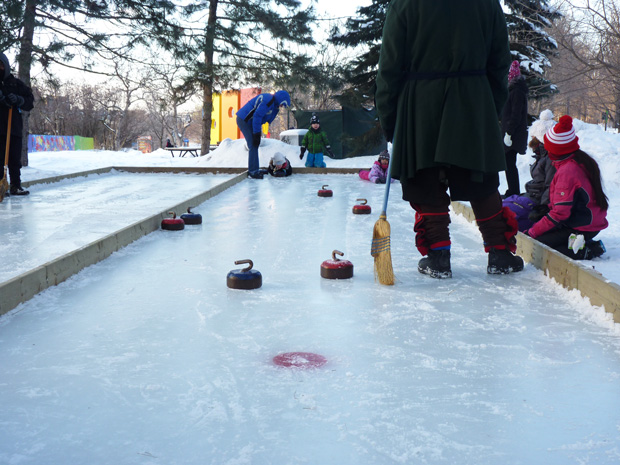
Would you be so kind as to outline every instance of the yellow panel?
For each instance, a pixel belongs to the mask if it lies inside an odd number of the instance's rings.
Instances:
[[[239,108],[239,100],[240,96],[238,91],[224,91],[221,96],[221,139],[223,140],[227,138],[234,139],[240,138],[240,134],[236,122],[236,114]]]
[[[219,94],[213,93],[212,98],[211,130],[211,144],[216,144],[222,140],[221,137],[221,95]]]

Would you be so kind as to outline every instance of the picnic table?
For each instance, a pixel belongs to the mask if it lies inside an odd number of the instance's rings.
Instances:
[[[165,151],[166,150],[171,152],[173,158],[176,151],[179,157],[185,157],[185,155],[189,154],[193,157],[199,157],[201,148],[200,146],[196,147],[165,147]]]

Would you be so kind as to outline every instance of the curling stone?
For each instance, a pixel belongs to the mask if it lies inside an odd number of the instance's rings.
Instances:
[[[191,212],[192,207],[188,207],[187,212],[187,213],[182,214],[180,218],[183,220],[185,224],[195,225],[197,224],[201,224],[202,222],[202,218],[201,214]]]
[[[243,269],[233,270],[228,273],[227,278],[227,287],[234,289],[254,289],[262,287],[262,276],[260,272],[256,270],[252,270],[253,264],[251,260],[247,259],[235,261],[236,265],[247,263],[249,266]]]
[[[165,230],[183,230],[185,224],[182,218],[177,218],[175,212],[167,212],[172,215],[172,218],[166,218],[162,220],[161,224],[161,228]]]
[[[367,204],[367,200],[365,199],[355,199],[358,201],[363,202],[360,204],[354,205],[352,210],[354,215],[355,214],[370,214],[371,212],[371,207]]]
[[[345,254],[335,249],[332,253],[332,260],[326,260],[321,265],[321,277],[328,279],[347,279],[353,277],[353,265],[350,261],[337,259],[336,255],[342,256]]]
[[[323,185],[321,189],[318,192],[318,196],[323,197],[332,197],[333,195],[333,194],[332,190],[326,189],[329,186],[327,185]]]

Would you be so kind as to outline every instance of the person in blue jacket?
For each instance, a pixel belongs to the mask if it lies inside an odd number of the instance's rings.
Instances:
[[[271,123],[277,115],[281,107],[290,107],[290,97],[287,91],[281,90],[274,94],[266,93],[262,93],[253,98],[244,105],[237,113],[237,124],[245,139],[247,144],[249,153],[248,164],[248,176],[255,179],[262,179],[264,174],[259,168],[258,148],[260,144],[262,127],[265,123]]]

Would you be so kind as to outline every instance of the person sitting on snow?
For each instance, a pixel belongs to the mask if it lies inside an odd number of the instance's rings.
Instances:
[[[280,152],[276,152],[271,159],[268,166],[267,170],[269,174],[275,177],[284,177],[292,175],[292,168],[288,159]]]
[[[390,156],[388,151],[384,149],[380,154],[377,161],[374,162],[370,170],[360,170],[359,175],[360,178],[375,183],[385,184],[386,182]]]
[[[308,150],[308,155],[305,164],[306,167],[312,167],[325,168],[323,150],[325,149],[329,153],[330,157],[335,158],[326,134],[323,130],[320,129],[320,121],[317,115],[313,115],[311,118],[311,127],[302,140],[302,145],[300,153],[300,160],[304,158],[304,153]]]
[[[530,167],[530,172],[532,179],[525,184],[526,193],[522,194],[512,195],[503,200],[503,205],[511,210],[515,213],[518,223],[519,231],[523,232],[549,212],[549,189],[556,170],[544,147],[542,142],[534,135],[528,146],[533,150],[534,162]]]
[[[606,218],[609,202],[603,190],[600,169],[596,161],[580,149],[574,127],[572,118],[568,115],[563,115],[555,126],[544,135],[544,147],[557,170],[550,185],[549,212],[524,233],[563,254],[576,260],[592,259],[602,255],[606,250],[601,240],[592,240],[599,232],[609,226]],[[571,243],[571,239],[580,239],[577,244]]]

